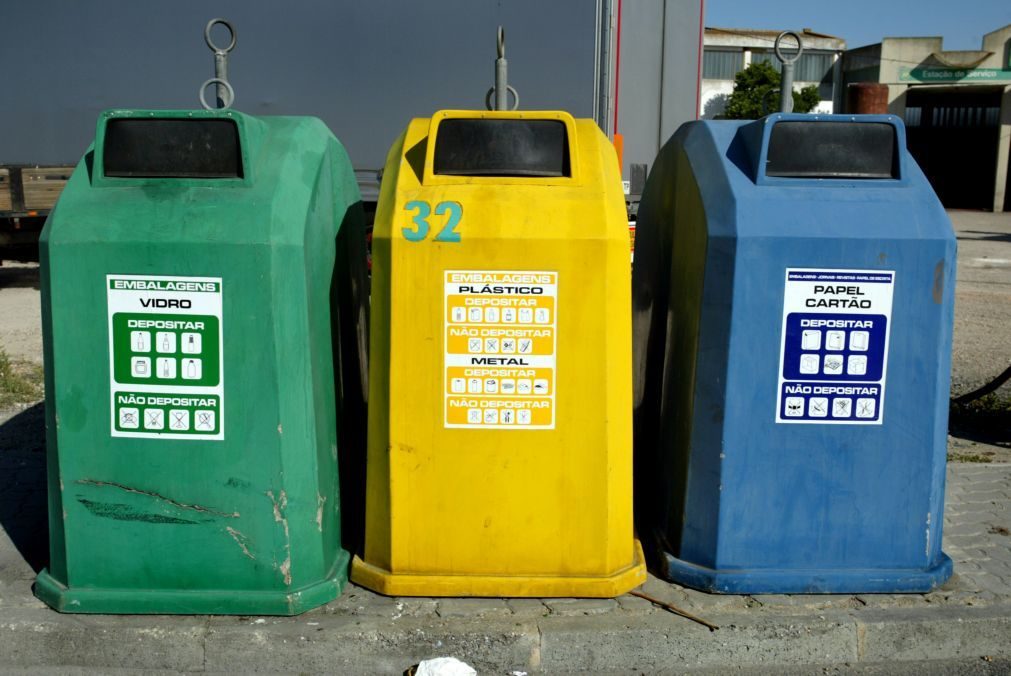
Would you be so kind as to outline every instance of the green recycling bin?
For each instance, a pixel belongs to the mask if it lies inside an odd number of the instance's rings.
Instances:
[[[359,328],[367,325],[364,227],[358,188],[345,150],[319,119],[299,117],[254,117],[231,111],[114,111],[100,115],[95,143],[77,167],[41,235],[41,256],[51,563],[37,578],[35,594],[58,611],[92,613],[296,614],[336,598],[346,581],[348,554],[341,547],[337,454],[341,443],[358,438],[364,408]]]

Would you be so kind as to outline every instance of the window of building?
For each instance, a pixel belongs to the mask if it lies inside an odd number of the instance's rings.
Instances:
[[[905,110],[904,119],[906,127],[918,127],[921,125],[922,117],[922,107],[917,106],[913,107],[907,106]]]
[[[763,62],[771,64],[777,71],[780,69],[780,63],[772,50],[766,51],[756,51],[758,50],[752,52],[751,61],[753,63],[759,63]]]
[[[703,56],[703,79],[733,80],[736,74],[743,69],[743,51],[705,49]]]
[[[834,59],[833,53],[818,53],[804,52],[794,66],[794,82],[831,82]],[[777,71],[782,67],[773,50],[763,52],[755,51],[752,55],[752,63],[766,62],[771,64]]]
[[[831,80],[834,60],[832,53],[803,53],[795,66],[795,81],[810,82],[821,82],[827,80]]]
[[[931,122],[933,127],[995,127],[999,126],[1000,107],[992,106],[951,105],[953,106],[940,106],[932,108],[932,117]]]

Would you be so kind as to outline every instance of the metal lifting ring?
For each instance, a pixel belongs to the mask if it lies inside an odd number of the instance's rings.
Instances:
[[[505,42],[504,31],[503,27],[499,26],[497,33],[497,54],[500,59],[505,57]]]
[[[204,109],[209,110],[215,110],[207,102],[205,98],[205,92],[208,86],[215,85],[224,86],[227,91],[228,95],[227,101],[223,101],[223,106],[221,109],[229,109],[234,101],[235,95],[234,90],[227,80],[216,78],[212,78],[204,82],[200,89],[199,95],[200,101]]]
[[[775,55],[781,63],[793,63],[798,60],[803,52],[803,45],[801,37],[796,31],[784,31],[778,35],[775,41],[774,48]],[[785,58],[781,50],[781,40],[787,36],[793,36],[797,42],[797,51],[792,59]]]
[[[519,96],[517,90],[510,85],[507,85],[506,90],[513,95],[514,99],[513,107],[508,110],[517,110],[519,106]],[[486,109],[490,111],[494,109],[492,105],[492,97],[495,92],[495,88],[493,87],[488,90],[486,97]]]
[[[220,54],[225,54],[233,50],[236,44],[236,32],[231,23],[224,19],[220,18],[216,18],[209,21],[205,28],[204,35],[206,44],[214,52]],[[211,30],[215,24],[220,24],[226,27],[230,35],[230,42],[226,48],[218,48],[213,42],[211,36]]]

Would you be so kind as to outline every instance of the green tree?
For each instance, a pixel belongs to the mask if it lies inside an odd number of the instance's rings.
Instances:
[[[723,116],[729,119],[756,119],[770,113],[778,111],[780,97],[779,93],[781,73],[769,63],[763,62],[753,62],[746,68],[736,74],[733,94],[729,96]],[[793,91],[794,113],[809,113],[821,100],[816,86],[810,85],[798,91]]]

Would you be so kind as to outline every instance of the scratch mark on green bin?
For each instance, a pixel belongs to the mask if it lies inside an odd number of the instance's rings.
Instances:
[[[199,505],[182,503],[154,492],[130,487],[119,483],[88,479],[81,479],[76,482],[83,485],[89,485],[101,487],[111,487],[119,489],[126,492],[143,495],[166,502],[178,508],[192,510],[227,518],[237,518],[241,515],[238,512],[226,513]]]
[[[247,545],[249,542],[248,538],[236,529],[230,527],[226,527],[226,530],[233,539],[240,547],[244,555],[253,560],[256,560],[254,555],[250,551]]]
[[[150,523],[186,525],[194,525],[200,522],[164,515],[137,511],[136,507],[127,504],[117,503],[97,502],[78,497],[78,501],[95,516],[123,521],[138,521]]]

